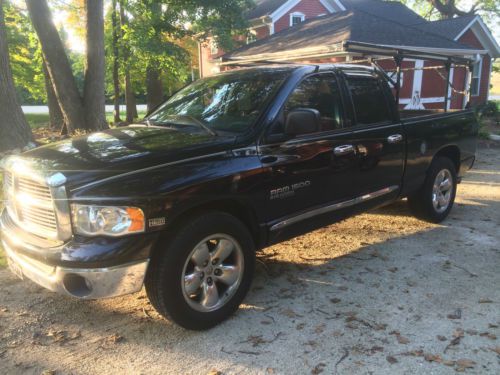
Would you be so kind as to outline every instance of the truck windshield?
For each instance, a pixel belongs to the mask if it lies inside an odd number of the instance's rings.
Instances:
[[[199,80],[183,89],[162,105],[146,119],[146,123],[159,126],[188,127],[195,127],[214,135],[220,132],[242,133],[246,131],[253,125],[264,109],[266,105],[276,92],[289,73],[289,69],[280,69],[258,70],[253,69],[224,74]]]

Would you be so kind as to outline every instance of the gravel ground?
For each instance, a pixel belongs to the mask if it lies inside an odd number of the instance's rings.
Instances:
[[[480,149],[478,164],[459,188],[456,205],[449,219],[441,225],[433,225],[411,218],[404,202],[362,215],[267,249],[260,255],[254,284],[243,306],[230,320],[212,330],[200,333],[186,331],[157,316],[143,293],[111,300],[84,302],[52,294],[27,281],[19,281],[4,269],[0,271],[0,373],[13,374],[67,373],[80,374],[110,373],[157,374],[321,374],[454,373],[461,370],[470,373],[500,373],[500,241],[500,149]]]

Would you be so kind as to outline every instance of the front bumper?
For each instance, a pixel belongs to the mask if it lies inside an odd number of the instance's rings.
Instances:
[[[114,297],[137,292],[141,290],[149,262],[149,255],[157,237],[132,237],[121,239],[86,239],[79,241],[75,239],[65,244],[60,244],[52,247],[47,243],[34,243],[30,239],[30,235],[14,225],[9,220],[8,214],[4,212],[1,217],[0,222],[2,234],[1,242],[6,254],[11,271],[22,279],[26,278],[31,280],[43,287],[58,293],[82,299],[97,299]]]
[[[137,292],[141,290],[148,265],[148,261],[144,261],[127,265],[108,268],[91,269],[66,268],[55,266],[50,266],[17,253],[8,246],[5,241],[1,241],[6,252],[9,265],[14,274],[22,279],[25,277],[45,288],[58,293],[84,299],[97,299],[114,297]]]

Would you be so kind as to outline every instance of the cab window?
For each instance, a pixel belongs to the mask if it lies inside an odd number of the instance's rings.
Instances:
[[[284,113],[285,117],[294,110],[305,109],[311,109],[319,112],[319,124],[315,132],[323,132],[335,130],[342,127],[341,114],[342,107],[338,85],[336,78],[333,74],[326,73],[310,76],[301,82],[290,96],[285,106]]]
[[[357,125],[365,125],[392,122],[392,117],[385,94],[378,79],[370,77],[349,77],[347,80],[348,87],[352,98]]]

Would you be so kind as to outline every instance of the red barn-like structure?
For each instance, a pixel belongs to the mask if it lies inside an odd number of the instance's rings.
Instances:
[[[400,107],[408,109],[440,109],[445,105],[447,109],[463,109],[467,104],[478,105],[488,100],[493,59],[500,57],[500,47],[495,39],[480,17],[475,15],[437,21],[427,21],[401,3],[376,0],[257,0],[255,7],[247,13],[251,29],[247,44],[231,52],[221,51],[213,40],[200,45],[200,76],[207,76],[238,65],[266,61],[282,61],[304,63],[349,62],[367,63],[374,60],[396,81],[396,71],[400,68]]]

